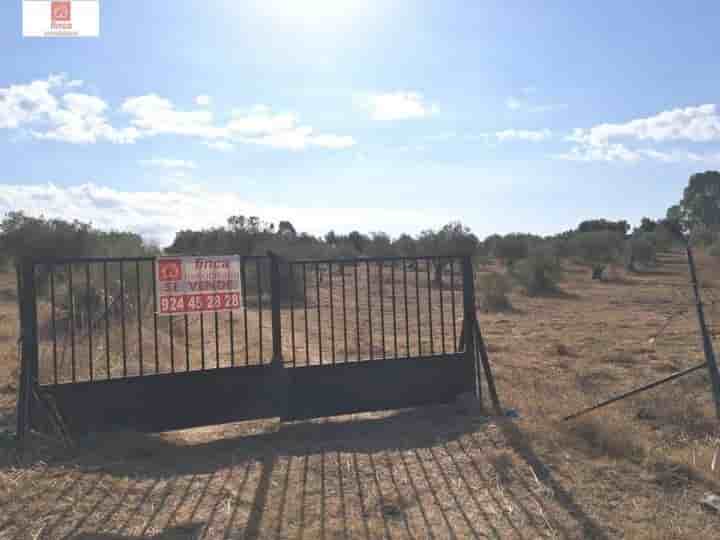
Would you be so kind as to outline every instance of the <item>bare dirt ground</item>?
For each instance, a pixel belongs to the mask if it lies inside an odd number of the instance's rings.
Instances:
[[[569,423],[561,417],[603,398],[701,362],[702,356],[684,261],[680,253],[664,254],[657,270],[620,276],[612,282],[591,281],[589,270],[567,263],[559,296],[528,298],[518,291],[512,294],[513,311],[479,314],[504,408],[517,410],[519,419],[488,418],[470,409],[466,403],[284,424],[273,421],[253,422],[154,435],[118,434],[89,438],[71,450],[39,437],[24,462],[18,461],[10,435],[0,435],[0,538],[70,538],[101,539],[150,538],[627,538],[717,538],[720,516],[703,509],[698,502],[706,491],[720,493],[717,468],[712,467],[713,453],[720,443],[706,374],[702,371]],[[17,314],[14,275],[0,276],[0,429],[13,430],[17,370]],[[717,261],[701,257],[701,279],[713,330],[720,330],[720,310],[712,301],[717,293]]]

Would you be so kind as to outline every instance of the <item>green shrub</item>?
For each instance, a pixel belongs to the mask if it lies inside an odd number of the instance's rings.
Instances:
[[[720,240],[718,240],[713,243],[708,250],[708,254],[714,257],[720,257]]]
[[[699,247],[706,247],[711,245],[718,240],[718,236],[716,232],[709,227],[704,225],[697,225],[691,230],[689,238],[691,245]]]
[[[654,233],[643,233],[632,238],[627,242],[626,251],[626,268],[631,271],[635,271],[637,269],[635,265],[638,264],[645,266],[650,266],[656,264],[656,252],[655,237]]]
[[[562,273],[560,265],[556,257],[543,253],[535,254],[517,263],[513,269],[512,274],[514,278],[523,288],[528,295],[532,296],[555,292],[558,292],[558,282]]]
[[[655,235],[655,242],[657,251],[664,252],[671,250],[673,246],[675,240],[672,233],[667,226],[661,223],[656,226],[654,233]]]
[[[512,266],[515,262],[528,256],[529,248],[527,238],[522,235],[510,234],[503,237],[500,237],[495,240],[493,248],[493,255],[507,266]]]
[[[609,231],[597,231],[593,232],[580,233],[574,236],[571,242],[572,245],[571,250],[573,254],[581,258],[582,261],[591,265],[603,265],[618,260],[623,250],[624,236],[620,233]]]
[[[503,275],[496,272],[489,272],[481,275],[478,280],[478,284],[481,308],[487,311],[502,311],[511,309],[511,304],[508,295],[511,289],[511,285],[508,279]]]
[[[622,262],[622,258],[625,242],[623,233],[609,230],[576,233],[570,237],[568,250],[580,264],[585,264],[591,266],[593,279],[602,279],[603,273],[608,265],[618,262]]]
[[[473,267],[475,271],[479,271],[490,265],[492,261],[491,257],[484,255],[476,255],[472,257],[472,261]]]

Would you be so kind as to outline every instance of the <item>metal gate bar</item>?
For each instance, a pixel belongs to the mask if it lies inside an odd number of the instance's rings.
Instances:
[[[298,367],[298,358],[304,358],[303,366],[333,364],[340,362],[375,361],[402,357],[457,353],[458,318],[455,304],[462,301],[463,276],[456,276],[456,262],[462,262],[462,257],[444,256],[422,257],[367,257],[360,259],[296,260],[285,261],[287,268],[283,273],[289,302],[282,308],[290,312],[286,319],[290,336],[286,356],[289,367]],[[302,296],[301,309],[297,309],[297,297]],[[447,340],[451,335],[453,342],[448,348]],[[411,337],[416,345],[411,348]]]
[[[205,314],[173,316],[159,322],[156,303],[155,262],[154,257],[81,257],[69,259],[30,259],[23,261],[23,271],[33,279],[35,302],[42,306],[34,324],[39,348],[37,378],[40,385],[72,384],[79,382],[232,367],[240,364],[239,355],[245,355],[245,366],[270,363],[270,333],[265,323],[266,311],[270,311],[265,293],[269,284],[268,256],[242,258],[243,306],[240,312],[242,333],[236,332],[235,313],[213,314],[209,326]],[[248,306],[248,290],[253,296]]]

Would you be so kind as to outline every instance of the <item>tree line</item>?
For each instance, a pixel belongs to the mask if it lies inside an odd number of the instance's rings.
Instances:
[[[160,253],[205,255],[229,253],[244,255],[263,254],[270,250],[289,258],[335,258],[368,256],[471,255],[479,265],[489,258],[496,258],[509,268],[528,258],[556,263],[562,258],[572,258],[588,264],[597,272],[607,265],[622,262],[630,271],[654,264],[657,251],[670,249],[674,240],[669,221],[688,232],[692,241],[710,247],[720,255],[720,172],[709,171],[692,175],[680,201],[668,209],[665,221],[646,217],[634,228],[625,220],[593,219],[582,221],[576,228],[552,236],[540,236],[527,233],[493,234],[481,240],[461,221],[453,221],[437,229],[427,229],[416,235],[402,234],[394,238],[383,232],[360,232],[338,233],[332,230],[320,237],[298,231],[290,221],[268,222],[254,216],[231,215],[224,226],[197,230],[181,230],[176,233],[173,242],[163,250],[144,242],[140,235],[129,232],[100,230],[87,223],[28,216],[22,211],[9,212],[0,223],[0,264],[6,266],[14,260],[30,255],[43,257],[96,255],[111,256],[151,255]]]

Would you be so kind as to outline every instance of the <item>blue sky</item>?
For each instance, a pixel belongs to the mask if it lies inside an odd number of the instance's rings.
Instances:
[[[582,218],[624,218],[636,223],[644,215],[659,217],[679,199],[691,173],[720,167],[720,77],[717,34],[720,6],[717,2],[426,2],[358,0],[205,0],[101,0],[100,38],[23,38],[21,0],[6,0],[0,9],[0,211],[18,209],[93,222],[96,226],[134,229],[164,244],[176,229],[217,225],[232,213],[256,214],[270,220],[291,219],[297,228],[319,234],[331,229],[414,233],[460,219],[482,237],[495,232],[527,231],[547,234],[574,227]]]

